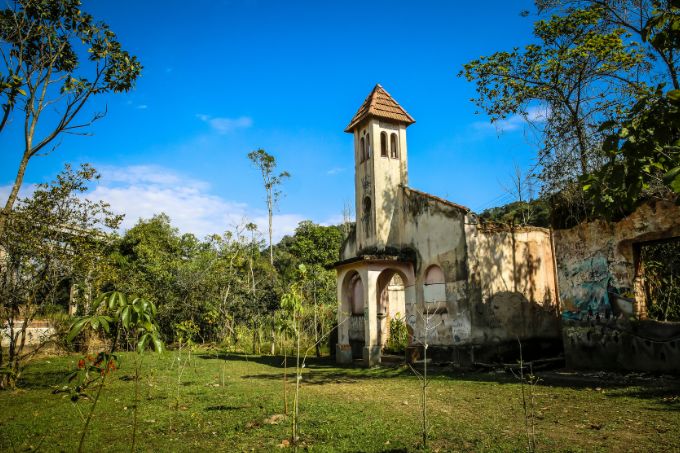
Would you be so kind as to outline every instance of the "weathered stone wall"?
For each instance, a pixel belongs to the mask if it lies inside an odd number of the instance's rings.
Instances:
[[[594,221],[566,230],[555,230],[554,238],[563,321],[563,339],[567,365],[576,368],[611,369],[663,372],[680,372],[680,323],[667,323],[652,321],[638,321],[633,318],[644,314],[644,293],[639,290],[639,277],[636,273],[639,245],[645,242],[680,237],[680,207],[666,201],[657,201],[642,205],[635,212],[618,222]]]
[[[29,324],[26,330],[25,346],[35,346],[46,342],[55,334],[55,330],[49,321],[39,320],[35,320]],[[0,326],[0,347],[4,348],[9,347],[9,339],[10,329],[6,326]],[[17,321],[14,327],[14,334],[21,330],[24,321]],[[22,341],[20,337],[18,341]]]
[[[555,230],[554,235],[555,252],[558,265],[558,278],[563,317],[568,319],[605,318],[622,314],[630,308],[621,306],[609,299],[612,294],[626,294],[630,296],[635,292],[635,276],[636,245],[644,242],[680,236],[680,208],[669,201],[658,201],[640,206],[634,213],[618,222],[596,221],[582,224],[567,230]]]
[[[470,274],[469,283],[472,309],[472,344],[498,344],[535,338],[556,339],[560,338],[559,313],[556,294],[553,254],[550,233],[547,229],[530,227],[516,228],[502,228],[478,225],[472,217],[466,226]]]
[[[449,346],[468,342],[471,334],[467,286],[467,265],[465,227],[466,210],[456,205],[405,187],[402,193],[403,201],[404,220],[400,227],[400,231],[393,235],[392,240],[399,240],[404,247],[415,251],[415,299],[413,304],[407,304],[407,322],[422,341],[426,336],[429,344],[435,346]],[[439,266],[444,274],[445,284],[444,292],[425,285],[425,272],[432,265]],[[425,297],[428,290],[440,297]]]
[[[587,322],[570,320],[564,320],[563,337],[566,363],[568,367],[579,369],[618,370],[680,373],[680,323],[667,323],[648,320],[636,321],[599,319]]]

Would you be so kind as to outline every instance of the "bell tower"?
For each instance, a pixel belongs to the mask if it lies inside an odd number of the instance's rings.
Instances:
[[[401,186],[408,185],[406,128],[415,121],[378,83],[365,100],[344,131],[353,134],[355,155],[355,193],[357,250],[369,248],[384,249],[394,240],[400,213],[401,199]]]

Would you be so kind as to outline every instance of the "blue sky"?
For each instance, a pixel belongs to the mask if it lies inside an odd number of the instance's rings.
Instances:
[[[85,9],[111,26],[127,50],[139,58],[145,69],[133,92],[96,98],[91,108],[107,108],[107,116],[90,128],[91,137],[65,137],[56,151],[31,161],[25,182],[29,184],[51,180],[65,163],[90,162],[104,174],[102,179],[91,195],[109,201],[116,210],[127,213],[126,226],[164,210],[182,230],[202,235],[229,229],[246,218],[265,226],[264,196],[259,173],[251,166],[245,154],[260,147],[276,156],[280,169],[291,172],[275,220],[276,236],[291,232],[299,220],[308,219],[323,223],[340,222],[344,204],[353,201],[353,164],[352,137],[342,131],[375,83],[379,83],[418,121],[408,129],[409,185],[478,210],[513,199],[501,187],[509,184],[514,162],[525,168],[531,166],[536,149],[521,120],[513,117],[498,126],[489,125],[487,116],[475,114],[473,85],[456,76],[464,63],[474,58],[529,43],[534,15],[520,17],[521,10],[533,10],[533,3],[527,0],[472,2],[436,1],[282,1],[246,0],[142,1],[119,0],[113,1],[85,1]],[[4,199],[18,163],[21,143],[15,133],[0,136],[0,198]]]

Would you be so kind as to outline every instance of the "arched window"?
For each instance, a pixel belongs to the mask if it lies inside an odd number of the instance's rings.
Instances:
[[[433,265],[428,267],[425,274],[424,291],[424,298],[425,302],[442,302],[446,301],[445,286],[445,277],[441,268],[437,265]]]
[[[362,221],[364,225],[364,230],[367,236],[370,234],[371,218],[371,201],[370,197],[365,197],[363,200],[363,204]]]
[[[367,133],[366,136],[366,151],[365,156],[366,154],[366,159],[370,159],[371,155],[371,149],[370,134]]]
[[[391,158],[395,158],[395,159],[399,158],[398,140],[397,135],[396,133],[392,133],[390,137],[390,150]]]
[[[387,136],[386,132],[381,132],[380,136],[381,150],[381,156],[384,157],[388,157],[388,149]]]
[[[365,159],[365,140],[363,136],[362,136],[360,140],[359,157],[360,162],[363,162]]]

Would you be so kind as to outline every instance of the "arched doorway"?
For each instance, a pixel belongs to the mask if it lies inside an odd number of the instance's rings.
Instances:
[[[350,271],[345,278],[345,287],[343,292],[346,296],[344,305],[348,318],[348,340],[352,353],[352,358],[362,358],[363,350],[365,343],[364,302],[364,285],[359,273],[355,271]]]
[[[377,282],[377,308],[376,312],[377,320],[377,343],[383,351],[389,343],[390,335],[390,328],[392,323],[397,322],[404,323],[406,311],[405,296],[405,287],[406,277],[399,271],[392,269],[385,269],[379,276]],[[393,349],[389,352],[402,352],[397,350]]]

